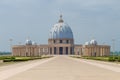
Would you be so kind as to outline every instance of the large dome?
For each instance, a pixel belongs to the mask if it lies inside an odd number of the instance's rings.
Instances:
[[[64,22],[62,18],[62,15],[60,15],[60,19],[58,23],[54,25],[50,31],[50,36],[49,34],[50,37],[48,38],[53,39],[73,39],[73,34],[71,28],[66,24]]]

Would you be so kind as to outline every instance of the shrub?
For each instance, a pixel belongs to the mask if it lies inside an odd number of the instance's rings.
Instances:
[[[32,59],[16,59],[13,61],[17,62],[22,61],[27,61]]]
[[[4,58],[5,57],[0,57],[0,60],[3,60]]]
[[[117,60],[118,58],[118,56],[116,56],[113,58]]]
[[[112,56],[111,55],[108,59],[108,61],[114,62],[115,60],[116,59]]]
[[[9,59],[4,59],[3,62],[11,62],[11,60]]]
[[[12,60],[10,61],[14,61],[15,59],[15,57],[13,55],[10,59]]]
[[[118,62],[120,62],[120,55],[118,58]]]

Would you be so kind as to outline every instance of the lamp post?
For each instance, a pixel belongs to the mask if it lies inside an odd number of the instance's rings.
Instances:
[[[13,39],[9,39],[10,45],[10,51],[12,54],[12,43]]]
[[[113,53],[112,51],[112,56],[114,56],[115,50],[115,39],[112,39],[112,47]]]

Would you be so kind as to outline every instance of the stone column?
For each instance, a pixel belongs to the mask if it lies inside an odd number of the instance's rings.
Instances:
[[[100,46],[100,56],[102,56],[102,48]]]
[[[104,50],[105,48],[105,52],[104,54],[106,57],[107,53],[107,50],[105,46]]]
[[[109,48],[107,49],[108,57],[110,55],[110,51]]]
[[[59,47],[55,47],[57,48],[57,55],[59,55]]]
[[[50,47],[48,47],[48,55],[50,55]]]
[[[66,47],[63,47],[63,53],[65,56],[66,52]]]
[[[89,47],[85,47],[88,49],[88,54],[86,55],[90,56],[91,52]],[[84,51],[83,56],[85,53],[85,48]]]
[[[70,55],[71,54],[70,51],[70,47],[68,47],[68,54]]]
[[[104,54],[104,50],[102,46],[102,57]]]
[[[40,56],[41,55],[41,51],[39,46],[38,52],[38,56]]]
[[[52,47],[52,55],[54,55],[54,47]]]

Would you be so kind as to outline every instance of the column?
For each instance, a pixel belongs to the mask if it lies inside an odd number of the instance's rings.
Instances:
[[[71,54],[70,51],[70,47],[68,47],[68,54],[70,55]]]
[[[63,47],[63,53],[65,56],[66,52],[66,47]]]
[[[48,55],[50,55],[50,47],[48,47]]]
[[[59,55],[59,47],[56,47],[57,51],[57,55]]]
[[[54,55],[54,47],[52,47],[52,55]]]

